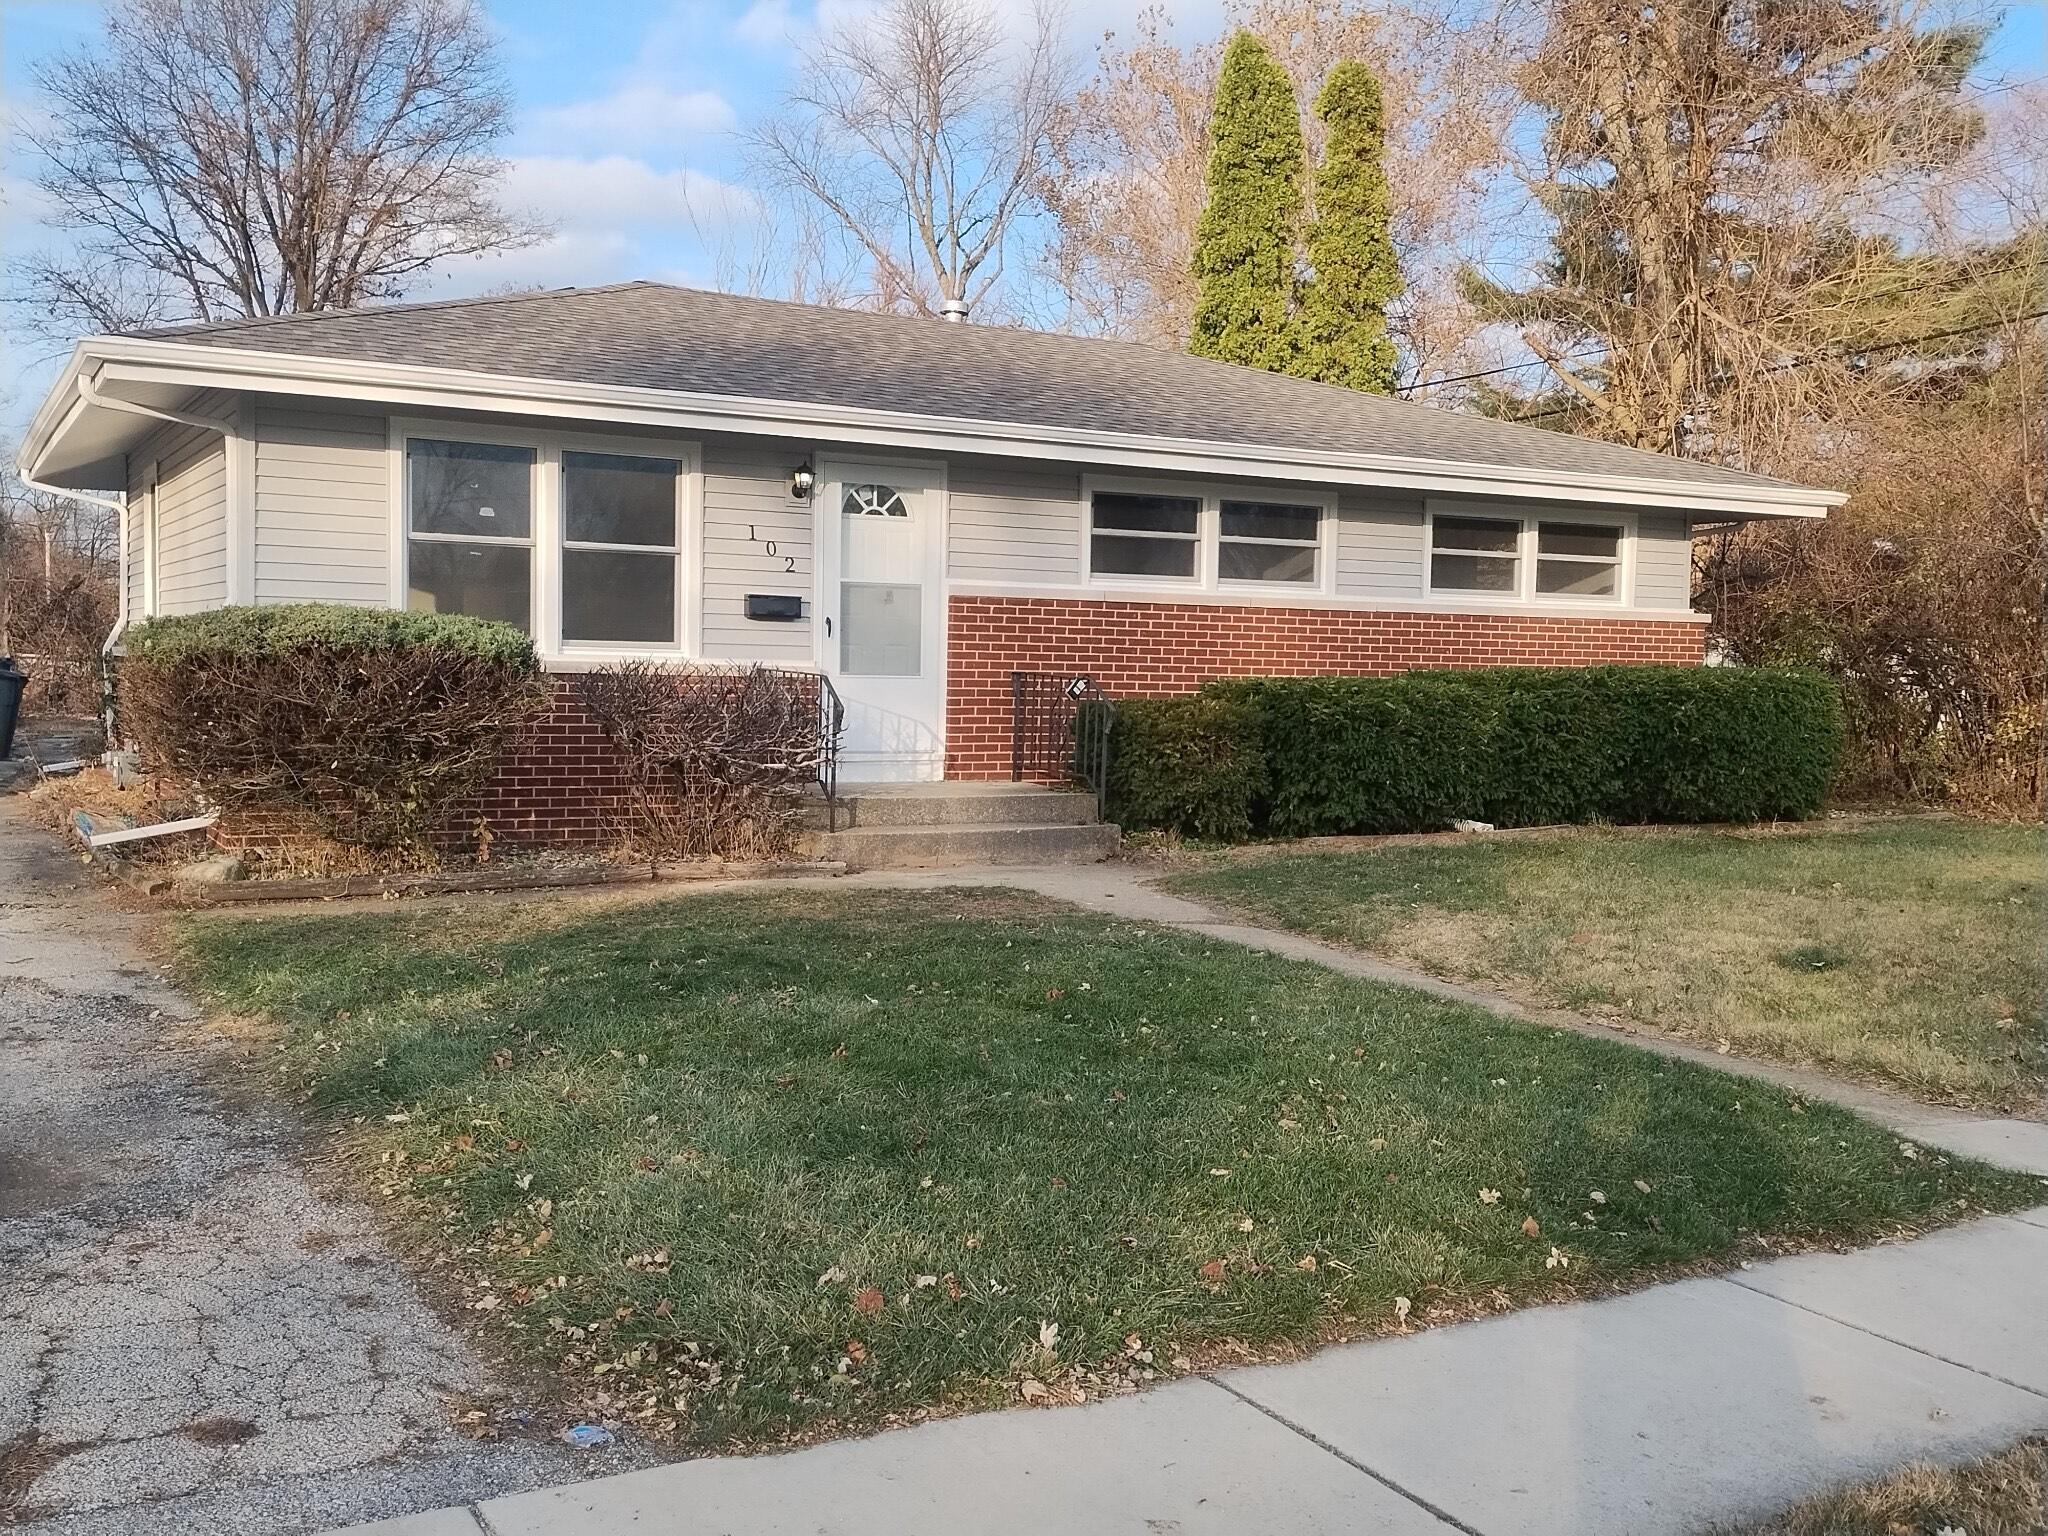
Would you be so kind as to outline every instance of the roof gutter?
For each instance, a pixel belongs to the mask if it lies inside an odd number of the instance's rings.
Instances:
[[[103,336],[82,342],[67,375],[79,374],[89,359],[100,382],[134,381],[384,402],[414,407],[475,410],[514,415],[566,415],[692,431],[725,431],[869,443],[924,452],[968,452],[1041,459],[1052,445],[1104,463],[1228,476],[1396,487],[1480,495],[1604,502],[1746,516],[1815,517],[1846,499],[1843,493],[1804,488],[1517,470],[1493,465],[1065,428],[629,386],[598,386],[561,380]],[[61,380],[24,440],[23,456],[43,453],[58,424],[52,407],[64,393]]]

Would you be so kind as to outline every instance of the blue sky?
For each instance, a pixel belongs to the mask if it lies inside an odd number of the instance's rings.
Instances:
[[[508,196],[557,221],[558,234],[544,246],[452,269],[433,291],[451,295],[516,286],[601,283],[640,276],[714,286],[730,273],[730,253],[743,236],[751,205],[741,181],[735,129],[771,108],[786,83],[802,37],[836,7],[859,7],[861,0],[677,0],[653,5],[624,0],[484,0],[502,38],[504,62],[518,107],[517,128],[504,150],[510,162]],[[0,99],[11,112],[29,107],[27,78],[36,60],[95,35],[100,8],[90,0],[0,0]],[[1982,73],[1984,85],[2048,74],[2048,3],[2013,6]],[[1127,34],[1143,0],[1073,0],[1067,30],[1076,54],[1089,58],[1107,29]],[[48,365],[16,348],[0,388],[0,432],[19,424],[50,377]],[[1178,32],[1187,40],[1212,35],[1222,24],[1223,0],[1178,0],[1170,7]],[[17,250],[34,207],[12,158],[4,166],[8,248]]]

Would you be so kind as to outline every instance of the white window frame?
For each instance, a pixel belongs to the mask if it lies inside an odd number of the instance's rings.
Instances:
[[[1425,597],[1431,601],[1475,606],[1522,607],[1533,605],[1575,606],[1601,609],[1627,609],[1633,605],[1635,553],[1638,531],[1636,514],[1588,507],[1537,508],[1526,505],[1425,499],[1422,558],[1422,580]],[[1439,517],[1482,519],[1516,524],[1515,587],[1507,594],[1433,585],[1432,578],[1436,521]],[[1618,535],[1615,591],[1610,595],[1536,592],[1538,529],[1545,524],[1567,524],[1615,529]],[[1595,557],[1549,557],[1578,559],[1590,564],[1608,563]]]
[[[400,573],[395,585],[395,606],[402,610],[409,608],[410,547],[413,541],[459,545],[483,545],[527,549],[529,561],[529,601],[528,630],[538,648],[540,641],[541,578],[537,544],[541,523],[540,508],[541,454],[537,445],[513,434],[496,434],[487,429],[470,430],[462,423],[436,424],[425,430],[407,430],[399,443],[397,470],[399,513],[397,561]],[[533,453],[529,471],[529,529],[524,537],[413,532],[411,523],[410,465],[409,444],[415,440],[519,448]]]
[[[439,542],[493,542],[531,549],[529,631],[542,661],[592,665],[611,660],[696,658],[700,651],[702,561],[701,556],[702,456],[699,442],[643,435],[535,430],[449,418],[400,418],[390,418],[388,454],[391,468],[392,606],[403,611],[409,603],[410,484],[408,446],[413,439],[527,448],[534,452],[531,526],[527,540],[426,534],[418,537]],[[678,464],[676,618],[675,643],[564,642],[562,631],[562,555],[565,548],[614,548],[610,546],[567,544],[562,454],[573,451],[662,459]],[[664,553],[658,546],[616,546],[629,552]]]
[[[553,477],[560,505],[557,579],[556,628],[562,653],[616,652],[625,649],[655,655],[680,655],[684,652],[687,623],[685,543],[692,472],[691,456],[681,451],[654,453],[645,449],[595,448],[565,438],[555,445]],[[670,556],[674,563],[671,642],[637,642],[625,647],[621,642],[572,640],[563,631],[565,620],[566,555],[572,551]],[[566,454],[599,453],[614,457],[663,460],[676,464],[672,544],[663,546],[570,540],[567,532]]]
[[[1083,475],[1080,566],[1084,586],[1102,589],[1195,591],[1236,595],[1261,594],[1276,598],[1302,594],[1328,596],[1334,592],[1337,503],[1335,492],[1318,488],[1203,481],[1197,482]],[[1179,497],[1197,502],[1194,574],[1188,577],[1130,575],[1096,571],[1093,566],[1094,503],[1097,492]],[[1247,578],[1227,579],[1220,577],[1221,503],[1227,500],[1316,507],[1319,513],[1313,579],[1308,582],[1268,581]],[[1264,543],[1287,548],[1310,547],[1293,541],[1243,539],[1232,542]],[[1186,542],[1187,535],[1131,533],[1130,537],[1149,537]],[[1126,536],[1127,530],[1104,529],[1105,535]]]

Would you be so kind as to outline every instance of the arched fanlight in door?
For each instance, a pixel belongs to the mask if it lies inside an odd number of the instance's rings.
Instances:
[[[842,498],[842,512],[847,515],[882,516],[896,518],[908,518],[908,509],[900,493],[892,487],[880,484],[847,485]]]

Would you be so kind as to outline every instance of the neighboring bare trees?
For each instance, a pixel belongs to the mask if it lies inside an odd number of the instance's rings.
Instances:
[[[1002,12],[984,0],[887,0],[880,9],[832,24],[807,48],[783,108],[754,129],[749,141],[761,176],[793,200],[821,208],[866,270],[867,299],[879,307],[937,315],[947,303],[982,304],[1000,281],[1020,225],[1041,197],[1054,116],[1073,84],[1059,37],[1061,15],[1050,0],[1036,0],[1019,39],[1006,33]]]
[[[1472,242],[1480,198],[1503,158],[1501,133],[1512,117],[1503,58],[1495,45],[1490,0],[1430,0],[1368,5],[1355,0],[1231,0],[1229,19],[1262,39],[1291,77],[1298,104],[1312,104],[1341,60],[1359,60],[1383,84],[1393,239],[1406,290],[1389,321],[1415,378],[1464,368],[1475,326],[1453,278]],[[1173,39],[1164,11],[1143,13],[1131,41],[1105,43],[1096,74],[1060,114],[1047,196],[1058,225],[1047,265],[1066,302],[1062,324],[1172,348],[1186,344],[1196,298],[1190,264],[1209,151],[1209,126],[1223,43],[1185,45]],[[1323,154],[1325,125],[1306,110],[1300,126],[1311,160]]]
[[[9,473],[0,476],[0,655],[21,655],[30,676],[28,705],[34,710],[90,714],[98,708],[98,654],[115,618],[116,518],[110,509],[27,489]],[[0,452],[0,462],[11,462],[12,448]]]
[[[37,177],[69,242],[28,262],[26,300],[40,329],[62,337],[171,319],[214,319],[339,308],[398,295],[433,266],[527,243],[544,231],[496,203],[493,147],[507,128],[508,106],[485,21],[468,0],[115,0],[102,38],[36,69],[43,113],[22,131],[41,162]]]
[[[1979,136],[1982,124],[1961,88],[1986,39],[1964,8],[1885,0],[1853,5],[1788,5],[1756,0],[1710,6],[1646,6],[1611,0],[1509,0],[1532,37],[1518,78],[1543,127],[1542,156],[1527,177],[1555,230],[1549,271],[1525,288],[1470,275],[1466,293],[1488,317],[1513,327],[1548,368],[1575,429],[1641,447],[1764,466],[1789,433],[1829,410],[1827,387],[1856,383],[1867,349],[1896,338],[1902,312],[1922,313],[1952,276],[1899,240],[1916,191],[1940,179]]]

